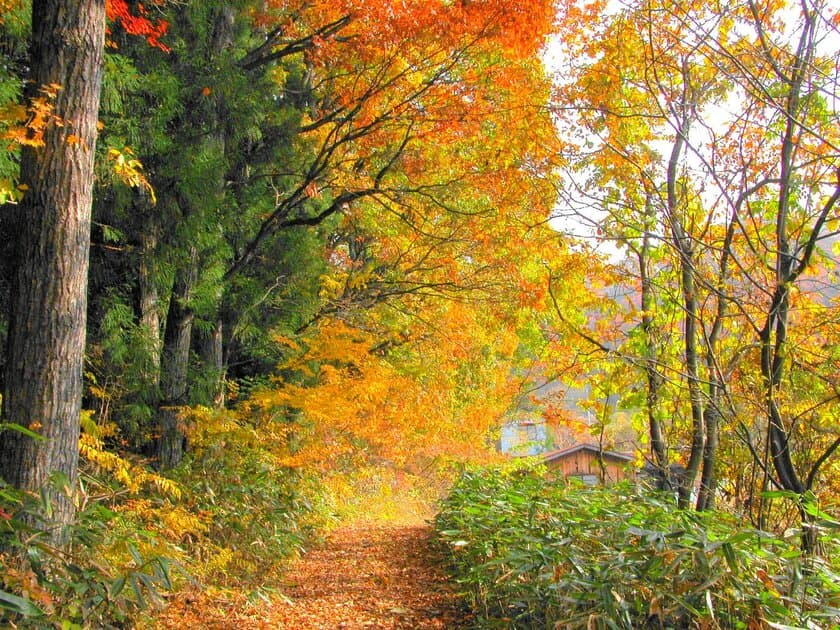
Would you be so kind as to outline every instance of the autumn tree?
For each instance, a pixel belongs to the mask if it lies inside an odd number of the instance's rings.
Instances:
[[[164,390],[177,382],[179,396],[162,395],[157,419],[188,402],[210,402],[193,376],[208,365],[207,343],[191,329],[223,331],[223,362],[249,362],[245,333],[284,298],[289,307],[288,269],[302,266],[274,267],[276,248],[310,239],[328,249],[303,255],[314,273],[322,261],[356,238],[371,245],[352,265],[353,286],[341,297],[332,288],[317,295],[317,274],[308,281],[310,300],[300,311],[310,322],[339,311],[347,313],[412,292],[442,299],[497,284],[498,263],[462,265],[483,229],[486,251],[505,234],[503,225],[489,238],[493,218],[516,206],[507,225],[524,220],[521,194],[534,200],[527,223],[536,224],[547,213],[545,167],[553,132],[543,107],[548,90],[533,62],[550,23],[550,8],[508,14],[494,6],[416,6],[387,10],[364,4],[290,7],[261,2],[250,10],[232,13],[196,5],[172,9],[169,56],[140,48],[134,63],[141,75],[154,77],[137,103],[124,103],[137,117],[156,102],[153,133],[138,134],[139,122],[116,122],[148,171],[159,205],[141,212],[158,226],[145,226],[141,240],[115,196],[102,207],[102,224],[120,228],[126,243],[141,245],[137,269],[158,269],[158,284],[143,282],[147,298],[160,286],[159,299],[140,299],[139,304],[170,304],[164,328],[184,334],[163,336],[162,316],[153,327],[162,338],[160,382]],[[516,131],[518,161],[505,155],[506,131]],[[502,184],[507,173],[518,174],[516,188]],[[182,141],[161,151],[173,137]],[[215,351],[217,372],[225,372]],[[222,30],[229,35],[218,48]],[[115,257],[103,251],[103,262]]]
[[[689,135],[697,121],[696,113],[721,92],[697,57],[696,43],[678,20],[668,20],[652,4],[628,7],[603,21],[601,39],[605,53],[599,60],[581,67],[575,83],[563,86],[558,107],[559,117],[582,130],[581,142],[599,145],[599,149],[573,166],[579,174],[570,173],[566,196],[568,210],[591,218],[593,210],[603,215],[598,230],[626,248],[636,266],[634,285],[640,296],[629,323],[635,330],[622,350],[627,361],[644,369],[647,391],[645,400],[651,457],[662,485],[668,485],[668,457],[662,424],[665,380],[678,380],[685,384],[689,433],[685,470],[675,482],[685,505],[704,461],[709,462],[703,473],[713,468],[716,429],[707,425],[707,414],[716,406],[702,390],[710,380],[701,371],[701,343],[711,339],[700,335],[702,283],[698,277],[701,260],[711,252],[697,247],[697,235],[707,228],[698,212],[698,200],[690,187],[684,165]],[[679,364],[666,360],[668,339],[661,334],[665,320],[656,313],[670,304],[682,329],[677,333],[682,341]],[[679,292],[657,287],[669,274]],[[577,34],[569,34],[568,43],[576,42]],[[673,255],[663,254],[663,247],[669,247]],[[565,103],[587,103],[584,107]]]
[[[827,35],[836,31],[837,14],[825,3],[811,2],[790,8],[790,22],[773,17],[767,6],[750,2],[742,19],[749,27],[750,41],[741,47],[731,47],[719,38],[714,42],[726,68],[733,66],[743,77],[744,96],[760,121],[769,123],[772,152],[756,150],[757,160],[743,167],[737,191],[726,190],[728,201],[735,208],[739,231],[758,261],[749,267],[746,256],[734,254],[738,265],[756,271],[748,278],[760,299],[739,304],[758,340],[759,352],[751,357],[763,380],[761,408],[766,419],[766,444],[775,475],[769,476],[775,485],[798,496],[799,508],[805,523],[811,520],[806,493],[816,492],[821,471],[840,446],[838,434],[826,426],[824,414],[837,405],[837,393],[833,386],[833,373],[826,373],[819,357],[832,346],[833,329],[824,326],[834,307],[807,276],[833,272],[831,263],[822,258],[840,196],[837,134],[836,79],[825,73],[825,68],[838,63],[838,54],[828,42]],[[739,120],[737,137],[749,139],[753,130]],[[810,529],[804,536],[805,547],[813,550],[816,533]],[[829,336],[819,347],[809,343],[810,337],[823,332]],[[805,436],[815,443],[798,443]],[[817,313],[819,325],[811,318]],[[816,381],[810,388],[804,383]],[[821,384],[830,384],[827,392]]]
[[[821,267],[820,241],[827,235],[836,197],[836,183],[830,174],[837,164],[832,122],[838,116],[830,104],[837,85],[820,69],[837,62],[819,34],[831,29],[832,12],[818,3],[788,8],[790,20],[755,2],[725,10],[691,3],[663,5],[642,2],[612,10],[591,4],[593,23],[603,28],[597,60],[577,67],[574,81],[563,88],[558,115],[581,131],[580,146],[597,147],[585,161],[575,180],[588,198],[607,212],[600,228],[638,254],[653,237],[671,252],[659,265],[661,289],[679,287],[684,299],[669,312],[682,321],[683,366],[656,365],[663,374],[684,375],[693,420],[687,471],[702,469],[698,508],[713,505],[717,474],[736,462],[716,462],[718,426],[722,422],[740,437],[740,447],[727,452],[748,454],[766,481],[799,495],[812,486],[837,445],[815,414],[808,432],[821,448],[794,450],[805,424],[783,419],[780,400],[792,410],[808,401],[822,411],[833,404],[832,394],[813,400],[826,378],[815,362],[802,363],[789,344],[797,324],[829,316],[832,301],[803,295],[798,308],[790,309],[793,286],[806,295],[815,281],[802,277],[811,268],[816,276],[832,272],[830,266]],[[812,389],[799,380],[793,390],[783,387],[782,373],[793,379],[802,370],[817,380]],[[651,314],[649,301],[641,314],[643,322],[669,306],[661,299]],[[796,348],[801,358],[817,351],[802,338]],[[755,424],[748,416],[763,406],[766,423]],[[801,466],[811,483],[803,483],[796,466]],[[641,262],[642,287],[650,276]],[[680,271],[678,277],[660,274],[669,268]],[[594,189],[595,182],[607,187],[607,196]],[[651,199],[656,203],[653,216],[646,209]],[[654,223],[643,223],[644,216],[657,218]],[[763,381],[763,396],[754,386]]]

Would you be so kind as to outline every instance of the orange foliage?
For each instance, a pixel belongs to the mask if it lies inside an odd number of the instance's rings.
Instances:
[[[494,449],[493,432],[522,395],[522,364],[520,331],[532,314],[548,309],[548,261],[561,268],[566,252],[546,222],[555,200],[553,162],[560,145],[546,105],[552,89],[537,55],[553,27],[555,4],[547,1],[399,2],[340,0],[333,2],[265,2],[251,10],[255,30],[283,34],[283,41],[299,42],[319,98],[303,121],[304,139],[332,166],[302,190],[302,197],[334,199],[351,191],[367,192],[341,207],[341,221],[325,255],[330,267],[321,279],[320,295],[326,316],[301,339],[278,339],[293,356],[280,368],[284,378],[251,401],[265,416],[296,417],[304,444],[291,435],[295,450],[282,460],[285,465],[334,468],[357,459],[384,459],[402,465],[419,458],[483,456]],[[324,25],[340,25],[327,33]],[[583,283],[569,294],[585,290]]]
[[[160,41],[165,34],[169,26],[166,21],[161,19],[154,21],[148,18],[149,10],[141,1],[137,3],[133,12],[126,0],[106,0],[106,15],[109,22],[118,24],[130,35],[144,37],[150,45],[168,53],[169,48]],[[153,4],[162,4],[164,0],[152,0]],[[109,40],[108,44],[115,47],[114,43]]]
[[[22,0],[0,0],[0,24],[3,24],[6,19],[6,15],[13,11],[18,10],[22,7]]]
[[[53,102],[61,86],[56,83],[39,87],[39,96],[32,98],[28,106],[13,104],[6,106],[0,113],[0,124],[8,125],[3,133],[2,138],[12,143],[6,150],[13,150],[15,145],[36,147],[43,145],[43,133],[49,123],[62,125],[63,121],[54,114]]]
[[[315,37],[313,49],[307,52],[316,79],[332,97],[327,103],[333,109],[316,112],[313,138],[326,142],[348,137],[335,161],[348,167],[329,183],[334,187],[362,188],[378,176],[377,167],[392,157],[395,148],[405,142],[398,158],[400,168],[411,185],[477,187],[478,196],[486,190],[503,211],[511,202],[522,203],[530,183],[522,180],[544,170],[556,147],[555,132],[544,109],[550,89],[536,55],[552,28],[553,3],[510,0],[503,2],[363,2],[344,0],[337,2],[309,3],[294,11],[286,6],[286,36],[304,38],[317,30],[315,26],[351,17],[350,21],[336,36],[323,39]],[[320,125],[332,111],[346,110],[350,114]]]
[[[282,459],[284,465],[334,469],[345,463],[385,459],[401,466],[417,458],[477,456],[487,451],[487,435],[510,403],[515,387],[506,369],[486,370],[481,364],[487,343],[499,340],[478,338],[476,324],[465,315],[462,305],[451,303],[440,314],[439,323],[443,330],[437,337],[407,341],[411,348],[401,348],[388,356],[376,352],[377,336],[337,320],[326,321],[305,340],[307,349],[282,366],[284,373],[295,372],[311,380],[304,385],[278,380],[276,388],[256,395],[252,403],[268,417],[283,409],[296,409],[302,414],[301,425],[309,432],[304,448]]]

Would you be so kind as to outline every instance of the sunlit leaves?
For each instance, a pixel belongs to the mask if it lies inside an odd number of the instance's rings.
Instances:
[[[437,327],[413,339],[410,331],[398,331],[391,340],[382,337],[387,331],[379,328],[376,336],[337,321],[325,322],[305,340],[306,347],[281,368],[284,378],[271,389],[256,395],[254,401],[267,415],[286,409],[301,413],[296,432],[306,439],[301,448],[282,460],[284,464],[330,469],[344,461],[344,465],[383,457],[402,465],[419,457],[429,458],[487,454],[486,437],[509,403],[512,389],[504,368],[504,352],[511,349],[510,344],[494,349],[495,340],[476,337],[477,325],[463,318],[467,313],[457,304],[449,304],[440,314]]]
[[[825,229],[837,189],[837,141],[836,74],[837,54],[823,30],[829,11],[819,2],[802,4],[773,2],[724,7],[689,1],[676,3],[642,2],[572,8],[561,26],[567,71],[559,80],[556,112],[561,125],[569,127],[566,149],[572,157],[564,187],[564,210],[597,225],[599,237],[618,240],[627,256],[623,267],[640,278],[624,280],[634,291],[647,291],[649,305],[627,307],[624,328],[612,341],[619,344],[623,359],[661,380],[655,398],[662,417],[671,418],[677,443],[681,418],[687,417],[685,361],[678,360],[671,339],[685,340],[689,323],[696,323],[704,350],[703,379],[710,389],[702,404],[738,426],[740,438],[753,444],[764,439],[759,419],[768,414],[767,399],[773,399],[785,420],[775,420],[778,442],[801,450],[794,458],[800,472],[819,461],[803,437],[807,432],[825,449],[833,443],[821,434],[818,408],[834,406],[836,397],[820,384],[806,385],[809,376],[832,383],[831,369],[814,358],[836,344],[831,301],[818,296],[834,264],[821,257],[818,233]],[[574,28],[579,11],[590,9],[594,37]],[[731,462],[739,462],[738,444],[724,444]],[[764,365],[755,345],[759,336],[764,340]],[[787,375],[768,387],[771,373]],[[694,427],[702,426],[703,417],[695,412]],[[807,268],[796,261],[817,257]],[[598,339],[609,339],[601,328]]]
[[[125,0],[107,0],[106,5],[106,13],[107,19],[123,28],[127,34],[145,38],[149,45],[160,49],[165,52],[169,52],[169,48],[163,43],[162,39],[170,25],[164,19],[149,18],[151,10],[142,3],[137,3],[134,9],[130,8],[129,3]],[[150,0],[150,6],[152,10],[158,5],[164,4],[167,0]],[[109,40],[108,45],[112,47],[118,47],[113,41]]]
[[[156,201],[154,191],[150,183],[143,173],[143,166],[138,159],[135,158],[133,152],[129,147],[124,147],[122,150],[112,147],[107,150],[107,159],[116,177],[125,184],[131,187],[138,188],[143,188],[148,194],[153,205]]]

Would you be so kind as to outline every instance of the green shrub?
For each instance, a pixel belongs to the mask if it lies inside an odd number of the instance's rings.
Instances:
[[[293,471],[279,467],[264,454],[253,450],[240,450],[233,445],[215,457],[190,457],[175,473],[191,498],[191,509],[203,515],[208,529],[196,545],[205,559],[215,554],[217,560],[208,562],[198,571],[203,579],[219,584],[258,580],[268,568],[279,560],[297,555],[317,530],[318,517],[313,512],[312,495],[306,492],[309,481]]]
[[[127,459],[105,449],[103,437],[113,436],[116,427],[95,425],[88,414],[82,414],[82,470],[77,496],[81,505],[66,548],[56,549],[44,543],[37,532],[27,525],[27,515],[48,513],[41,497],[0,484],[0,627],[64,628],[68,629],[131,627],[151,605],[163,604],[185,584],[263,588],[265,580],[283,559],[296,555],[323,523],[319,501],[320,487],[315,479],[277,464],[277,440],[228,411],[197,408],[186,421],[192,424],[190,453],[179,467],[165,474],[153,472],[145,461],[136,457]]]
[[[744,528],[730,515],[677,510],[668,497],[653,495],[629,484],[596,489],[552,481],[526,470],[491,470],[465,472],[441,507],[435,523],[438,536],[446,548],[454,579],[458,582],[483,627],[526,628],[689,628],[824,627],[840,623],[840,580],[828,560],[800,555],[798,531],[782,537]],[[839,548],[836,530],[825,530],[826,558],[837,560]]]
[[[40,533],[29,526],[27,515],[48,513],[45,495],[39,496],[10,488],[0,480],[0,619],[0,626],[36,628],[106,628],[123,627],[133,615],[162,599],[162,592],[171,589],[171,560],[163,556],[142,557],[135,544],[142,532],[132,531],[130,537],[122,537],[119,523],[123,516],[94,501],[79,512],[69,534],[69,542],[65,548],[57,549],[44,542]],[[102,551],[122,546],[126,551],[120,562],[103,558]]]
[[[192,542],[193,570],[201,580],[221,585],[261,582],[268,570],[280,561],[297,555],[322,527],[325,519],[319,483],[313,476],[278,464],[277,448],[281,438],[271,436],[267,429],[260,430],[230,411],[196,408],[191,411],[190,452],[183,463],[170,474],[184,488],[190,511],[200,515],[207,529]]]

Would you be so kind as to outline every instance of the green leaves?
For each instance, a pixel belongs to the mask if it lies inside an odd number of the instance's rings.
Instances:
[[[580,627],[641,628],[653,617],[667,628],[713,623],[720,627],[746,627],[750,620],[802,626],[834,611],[827,603],[840,594],[840,588],[831,578],[837,570],[824,561],[802,559],[797,531],[786,539],[741,527],[734,519],[721,513],[700,513],[676,510],[670,497],[645,493],[635,486],[621,485],[608,488],[585,488],[546,479],[524,470],[514,474],[498,469],[466,471],[443,503],[436,521],[437,534],[448,555],[454,579],[461,585],[484,627],[533,628]],[[826,558],[837,555],[838,536],[827,539]]]
[[[0,423],[0,431],[10,430],[18,432],[37,441],[41,441],[45,440],[45,437],[28,428],[16,423]]]
[[[0,608],[27,617],[39,617],[43,615],[43,611],[27,599],[22,598],[7,592],[0,590]]]

